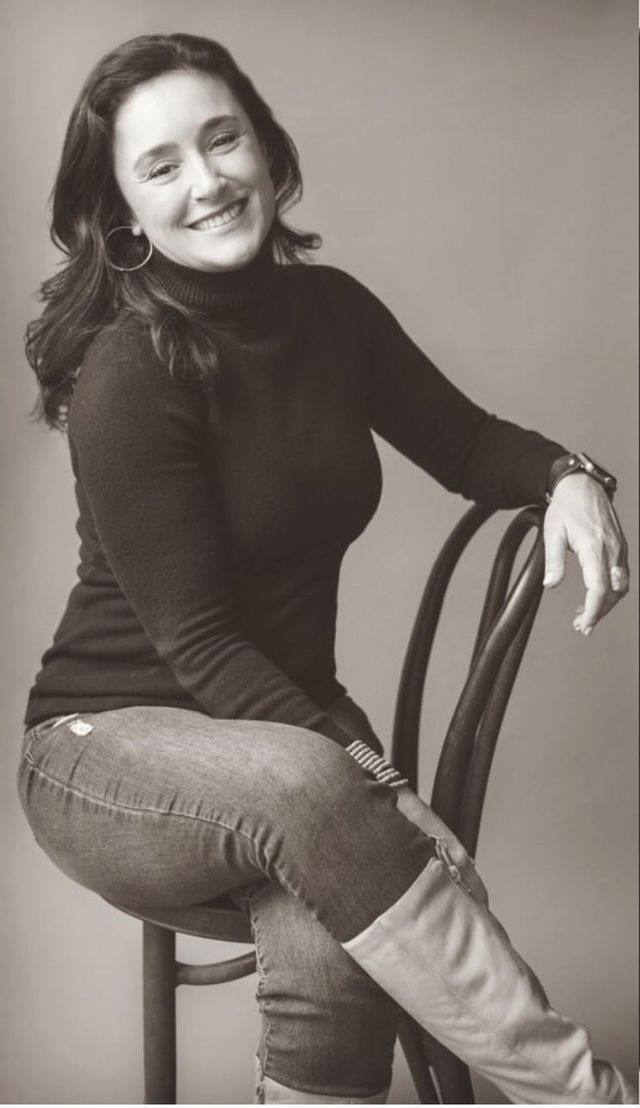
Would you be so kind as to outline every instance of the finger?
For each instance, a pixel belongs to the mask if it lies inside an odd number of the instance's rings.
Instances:
[[[566,557],[568,546],[566,532],[563,525],[553,521],[551,516],[551,522],[547,522],[550,518],[549,513],[545,518],[544,536],[545,548],[545,569],[543,581],[543,585],[548,588],[556,587],[564,578],[566,566]]]
[[[610,591],[609,573],[603,550],[588,543],[581,543],[576,547],[576,552],[582,571],[586,591],[582,616],[579,619],[579,630],[586,635],[590,634],[601,615],[607,596]]]
[[[628,554],[627,541],[614,507],[609,502],[609,514],[611,519],[617,547],[618,551],[617,563],[623,565],[628,565]]]
[[[612,591],[623,595],[629,590],[629,570],[626,565],[616,564],[610,566],[609,570],[610,584]]]
[[[622,594],[616,593],[609,589],[599,609],[596,620],[590,625],[585,621],[583,606],[578,609],[573,621],[573,628],[576,632],[580,632],[588,636],[596,625],[622,598]]]
[[[601,587],[595,587],[587,590],[581,629],[585,635],[590,634],[596,624],[604,613],[603,609],[607,595],[608,590]]]
[[[588,635],[598,621],[602,619],[628,591],[630,577],[628,563],[627,543],[612,507],[610,510],[614,525],[614,533],[605,536],[604,548],[599,550],[591,546],[585,547],[584,565],[580,558],[586,583],[593,591],[592,603],[588,606],[585,601],[585,608],[577,629]],[[606,584],[606,592],[599,603],[598,594]],[[600,575],[603,568],[604,578]]]

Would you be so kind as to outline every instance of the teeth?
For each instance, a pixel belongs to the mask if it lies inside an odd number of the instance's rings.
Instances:
[[[237,201],[227,207],[221,212],[214,216],[200,221],[193,225],[191,229],[202,230],[211,230],[226,224],[236,218],[240,213],[243,207],[243,201]]]

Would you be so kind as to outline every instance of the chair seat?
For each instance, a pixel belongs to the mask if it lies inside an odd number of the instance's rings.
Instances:
[[[112,901],[107,901],[118,909],[138,919],[172,931],[222,941],[253,944],[250,922],[245,915],[234,903],[230,896],[224,895],[209,901],[197,904],[178,907],[148,907],[135,908]]]

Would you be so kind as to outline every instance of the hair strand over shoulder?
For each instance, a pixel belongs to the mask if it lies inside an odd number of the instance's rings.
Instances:
[[[302,180],[296,146],[225,47],[209,38],[178,33],[167,35],[145,35],[129,40],[102,58],[88,76],[71,114],[52,195],[51,240],[65,255],[59,272],[42,283],[38,297],[45,305],[42,314],[28,325],[25,337],[26,356],[37,377],[40,392],[31,416],[64,431],[75,380],[88,347],[97,333],[122,313],[133,316],[150,330],[155,352],[173,374],[214,388],[220,366],[217,338],[202,316],[173,298],[145,268],[123,274],[110,266],[104,241],[109,231],[128,222],[128,212],[113,173],[112,152],[114,120],[125,99],[139,84],[175,70],[195,71],[222,79],[248,115],[267,157],[275,192],[276,212],[269,239],[275,260],[285,263],[305,261],[320,244],[319,235],[297,231],[282,221],[282,213],[299,200],[302,193]]]

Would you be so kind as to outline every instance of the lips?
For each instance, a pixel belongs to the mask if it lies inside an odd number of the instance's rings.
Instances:
[[[214,230],[227,224],[238,218],[245,208],[247,203],[246,197],[233,201],[214,212],[202,217],[193,223],[188,225],[190,229],[198,231],[205,231]]]

